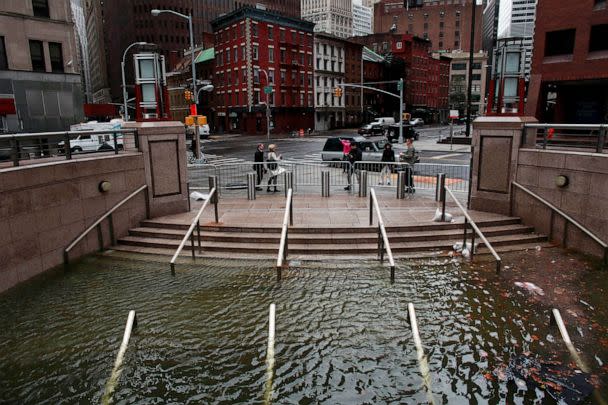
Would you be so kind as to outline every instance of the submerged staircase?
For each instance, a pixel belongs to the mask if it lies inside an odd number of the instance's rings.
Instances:
[[[378,240],[377,227],[299,227],[297,225],[289,228],[289,259],[354,259],[362,257],[372,258],[377,256]],[[269,259],[276,259],[278,253],[281,231],[281,227],[246,227],[220,226],[214,225],[201,225],[201,238],[202,252],[199,254],[195,231],[195,243],[196,255],[203,257]],[[463,241],[463,224],[459,223],[431,223],[386,227],[393,254],[396,258],[420,258],[447,257],[452,250],[454,243]],[[143,221],[140,226],[129,231],[129,235],[119,239],[113,249],[119,251],[137,253],[172,256],[186,233],[189,226],[151,219]],[[552,246],[545,236],[535,233],[533,228],[522,224],[520,219],[515,217],[504,217],[475,222],[497,252],[513,251]],[[188,241],[181,255],[191,255],[191,245]],[[481,254],[489,252],[481,243],[477,252]],[[468,242],[473,231],[469,230]]]

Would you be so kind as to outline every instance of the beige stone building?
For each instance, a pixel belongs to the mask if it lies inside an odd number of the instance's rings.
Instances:
[[[1,0],[0,5],[0,104],[1,131],[6,132],[64,130],[82,118],[82,94],[77,47],[69,0]]]

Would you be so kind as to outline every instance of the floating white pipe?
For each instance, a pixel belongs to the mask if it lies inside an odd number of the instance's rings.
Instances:
[[[267,377],[265,390],[264,401],[265,404],[270,404],[272,397],[272,385],[275,359],[274,358],[275,327],[275,312],[276,308],[274,303],[271,303],[269,307],[269,325],[268,338],[267,357],[266,361],[267,365],[267,370],[266,375]]]
[[[578,354],[571,340],[562,318],[560,313],[558,309],[554,308],[552,311],[553,317],[557,325],[563,340],[567,347],[571,355],[580,369],[584,372],[589,372],[588,368]]]
[[[107,382],[104,395],[102,399],[102,404],[106,405],[111,403],[116,384],[122,371],[122,364],[124,357],[130,338],[133,327],[136,322],[136,315],[134,310],[130,310],[129,313],[123,337],[122,343],[119,349],[110,378]]]
[[[423,349],[418,329],[415,311],[413,303],[408,303],[408,312],[414,340],[417,352],[417,357],[419,364],[420,371],[421,373],[426,390],[427,398],[427,402],[434,405],[435,404],[431,388],[431,383],[430,372],[427,359]]]

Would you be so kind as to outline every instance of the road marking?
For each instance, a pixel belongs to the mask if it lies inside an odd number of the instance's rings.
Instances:
[[[452,153],[448,154],[442,155],[430,157],[427,159],[444,159],[459,156],[463,155],[463,153]]]

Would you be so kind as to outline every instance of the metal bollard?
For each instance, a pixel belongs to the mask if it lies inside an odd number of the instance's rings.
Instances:
[[[252,172],[247,174],[247,196],[248,200],[255,200],[256,198],[256,178],[257,174],[254,172]]]
[[[366,197],[368,193],[367,194],[368,184],[368,173],[365,169],[360,172],[359,193],[359,197]]]
[[[294,177],[292,171],[288,171],[284,172],[284,182],[285,186],[284,187],[285,197],[287,197],[289,189],[293,189],[293,181]]]
[[[217,180],[217,176],[213,175],[215,176],[210,176],[208,177],[209,185],[209,193],[214,187],[216,190],[210,202],[214,204],[214,208],[215,222],[218,223],[219,221],[218,205],[219,197],[219,184]]]
[[[444,188],[445,182],[445,173],[438,173],[436,176],[436,187],[435,200],[438,201],[443,201],[442,197],[444,197],[445,192]]]
[[[397,196],[396,194],[397,199],[404,199],[405,197],[405,190],[406,176],[406,172],[404,171],[400,171],[398,172],[397,181]]]
[[[330,195],[330,175],[329,171],[325,170],[324,169],[321,173],[322,187],[322,197],[329,197]]]

